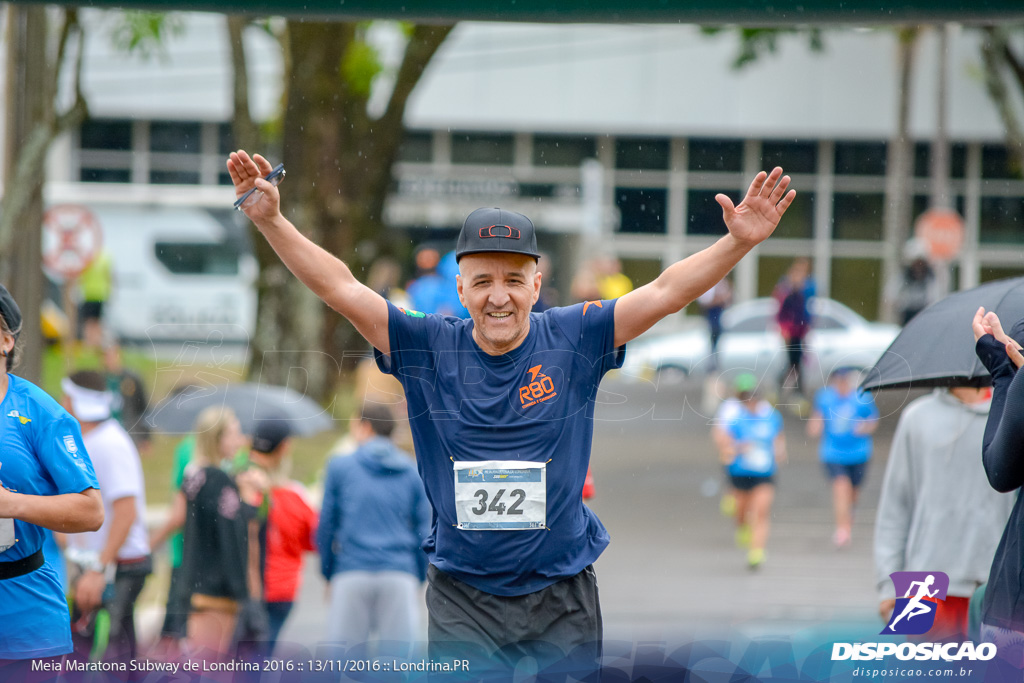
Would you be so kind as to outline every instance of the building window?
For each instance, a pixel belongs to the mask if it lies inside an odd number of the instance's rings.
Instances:
[[[1019,197],[996,197],[986,196],[981,198],[980,207],[980,227],[979,242],[984,243],[1004,243],[1017,244],[1024,243],[1024,200]]]
[[[533,152],[532,157],[534,166],[545,166],[576,167],[589,158],[595,158],[597,154],[596,141],[592,136],[535,135],[533,141]]]
[[[510,134],[470,133],[452,133],[452,161],[459,164],[512,165],[514,158],[514,136]]]
[[[773,238],[811,239],[814,235],[815,192],[799,190],[793,202],[788,209],[773,234]]]
[[[1021,170],[1014,161],[1004,145],[990,145],[982,146],[982,177],[986,179],[1022,179],[1022,174]]]
[[[421,163],[428,163],[432,161],[433,157],[433,134],[429,131],[406,131],[398,151],[398,160],[402,162]]]
[[[229,242],[218,243],[157,242],[154,247],[157,260],[173,274],[204,275],[237,275],[239,271],[239,263],[240,253],[238,245]]]
[[[868,193],[849,194],[845,193],[835,193],[833,204],[833,238],[839,240],[863,240],[880,241],[882,237],[882,220],[885,195]]]
[[[648,188],[641,189],[635,188],[616,188],[616,205],[620,212],[621,219],[619,231],[624,233],[665,234],[667,230],[666,212],[667,206],[667,193],[666,189]]]
[[[930,158],[931,148],[930,142],[919,142],[914,145],[914,176],[920,178],[927,178],[931,176]],[[950,177],[960,179],[965,178],[966,168],[966,146],[963,142],[950,145],[949,155],[950,161]]]
[[[743,144],[740,140],[708,139],[695,138],[688,141],[688,168],[692,171],[742,171]]]
[[[769,141],[762,142],[762,168],[767,171],[777,166],[782,167],[787,174],[802,173],[815,173],[817,169],[818,148],[817,144],[812,142],[786,141]]]
[[[984,266],[980,268],[979,281],[983,283],[1007,278],[1024,276],[1024,268],[1016,267],[986,267]]]
[[[777,284],[786,274],[793,261],[793,257],[785,256],[760,256],[758,260],[757,272],[758,276],[757,289],[757,296],[762,297],[771,296]],[[764,330],[765,326],[759,329]]]
[[[621,261],[621,272],[629,278],[634,289],[647,284],[657,278],[661,274],[663,267],[662,260],[633,258],[623,258]]]
[[[836,142],[835,147],[835,173],[846,175],[886,175],[886,144],[882,142]]]
[[[150,183],[155,184],[200,184],[200,175],[198,171],[162,170],[152,170],[150,173]]]
[[[218,144],[218,152],[224,156],[238,149],[235,145],[234,137],[231,123],[222,123],[217,126]]]
[[[914,195],[912,202],[912,208],[911,212],[914,220],[930,208],[931,200],[929,196],[925,195]],[[965,203],[963,195],[957,195],[953,200],[953,209],[963,217]]]
[[[82,122],[80,133],[80,148],[88,150],[107,150],[128,151],[132,150],[132,122],[128,120],[111,120],[95,119]]]
[[[879,315],[878,305],[881,295],[883,266],[881,260],[865,258],[836,258],[832,260],[831,277],[831,291],[834,298],[869,320],[877,320]],[[832,368],[825,368],[826,373]]]
[[[628,170],[668,170],[670,163],[670,140],[663,138],[624,138],[616,139],[615,147],[616,151],[616,168]]]
[[[520,197],[541,198],[552,198],[557,196],[564,186],[548,183],[524,183],[518,183],[518,194]],[[571,194],[571,196],[576,196],[579,192]]]
[[[687,233],[693,235],[725,235],[727,230],[722,217],[722,209],[715,199],[715,195],[721,193],[734,194],[736,190],[726,190],[689,190],[687,194],[688,217],[687,224]]]
[[[150,124],[150,151],[157,152],[190,153],[195,154],[199,153],[201,149],[201,124],[197,122],[181,122],[155,121]]]
[[[127,169],[99,168],[86,168],[82,167],[80,171],[80,181],[85,182],[116,183],[127,183],[131,182],[131,172]]]

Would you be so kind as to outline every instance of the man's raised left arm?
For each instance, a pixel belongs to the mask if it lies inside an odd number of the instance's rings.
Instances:
[[[637,337],[663,318],[679,311],[718,282],[755,246],[770,236],[796,195],[795,190],[788,190],[790,179],[779,166],[770,173],[759,172],[751,184],[743,201],[737,207],[724,193],[715,196],[721,206],[728,233],[711,246],[670,266],[657,279],[623,296],[617,301],[614,312],[615,332],[614,342],[617,347]]]

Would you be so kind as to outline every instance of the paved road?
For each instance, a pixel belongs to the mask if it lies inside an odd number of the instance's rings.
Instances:
[[[830,541],[833,528],[829,489],[817,460],[816,445],[804,436],[804,422],[788,412],[785,417],[791,462],[780,471],[767,562],[757,573],[746,569],[744,553],[733,546],[733,523],[720,514],[717,487],[723,478],[708,435],[707,419],[701,415],[701,387],[694,381],[666,385],[629,384],[608,380],[602,386],[596,418],[592,465],[598,492],[591,504],[608,529],[613,540],[597,564],[607,638],[631,641],[671,641],[721,633],[754,637],[844,626],[878,629],[871,551],[874,515],[888,448],[901,406],[914,396],[883,394],[879,400],[883,418],[876,436],[876,456],[869,470],[855,522],[852,545],[836,552]],[[313,562],[308,562],[305,587],[281,638],[310,647],[321,639],[327,617],[322,584]]]

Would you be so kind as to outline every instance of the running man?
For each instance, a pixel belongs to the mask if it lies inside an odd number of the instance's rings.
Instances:
[[[911,582],[904,597],[910,599],[902,611],[888,626],[889,630],[895,632],[895,626],[905,615],[908,621],[916,616],[932,612],[934,608],[922,602],[925,597],[932,598],[940,592],[937,587],[933,592],[927,589],[934,584],[935,579],[934,575],[929,574],[924,581],[917,581]],[[915,586],[918,587],[915,594]]]
[[[519,213],[481,208],[468,216],[457,241],[458,293],[471,318],[462,320],[399,309],[359,282],[344,263],[306,238],[281,214],[279,190],[264,178],[273,168],[265,158],[238,151],[226,163],[238,197],[254,187],[263,194],[244,209],[288,268],[317,295],[346,318],[374,348],[379,368],[401,380],[405,389],[419,472],[434,512],[432,534],[423,545],[428,557],[428,637],[431,660],[459,650],[474,652],[472,675],[477,678],[488,664],[506,670],[528,655],[544,665],[572,654],[580,669],[593,669],[601,653],[602,627],[594,562],[609,542],[607,530],[581,500],[590,455],[597,386],[606,371],[622,366],[626,344],[666,316],[679,311],[720,280],[755,246],[769,237],[796,195],[780,168],[758,174],[738,207],[726,195],[717,195],[729,231],[712,246],[667,268],[656,280],[613,301],[588,301],[531,315],[542,286],[533,222]]]

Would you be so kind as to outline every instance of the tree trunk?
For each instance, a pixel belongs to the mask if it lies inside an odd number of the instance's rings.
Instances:
[[[47,124],[53,119],[53,100],[48,88],[38,86],[46,81],[46,56],[47,20],[45,7],[10,5],[8,9],[8,26],[6,137],[7,143],[4,161],[5,194],[3,206],[4,228],[2,232],[4,262],[3,279],[22,309],[24,322],[21,329],[18,374],[33,382],[40,383],[42,363],[42,339],[39,316],[43,298],[43,276],[41,268],[41,231],[43,207],[42,188],[46,150],[52,140]]]
[[[903,247],[910,235],[911,209],[910,187],[912,179],[912,148],[909,136],[909,115],[914,55],[919,29],[913,27],[900,30],[898,52],[899,85],[897,119],[895,132],[887,147],[887,169],[885,199],[883,219],[883,238],[887,247],[883,262],[884,281],[883,292],[890,292],[897,288],[901,273],[901,258]],[[881,305],[882,319],[891,322],[897,318],[893,300],[883,295]]]
[[[257,320],[254,335],[250,342],[251,360],[248,373],[250,381],[262,381],[282,385],[287,384],[289,363],[280,358],[281,329],[289,329],[288,311],[291,297],[288,287],[293,279],[269,244],[262,236],[254,224],[249,223],[250,234],[259,268],[257,283]],[[238,15],[228,15],[225,20],[230,49],[233,83],[232,93],[233,99],[232,135],[235,148],[270,155],[264,144],[257,125],[253,120],[249,104],[250,91],[247,70],[247,60],[243,37],[250,18]]]
[[[286,53],[286,101],[282,141],[288,177],[281,187],[284,212],[306,236],[346,262],[357,278],[363,279],[372,258],[381,252],[386,236],[381,213],[390,187],[391,171],[403,134],[402,116],[410,93],[451,26],[414,27],[385,114],[375,121],[367,116],[367,93],[358,92],[346,82],[341,67],[347,51],[359,38],[358,23],[289,21],[287,28]],[[351,326],[284,271],[277,258],[262,259],[263,281],[256,348],[263,352],[257,362],[262,380],[287,381],[289,368],[304,368],[304,372],[292,371],[292,381],[305,376],[296,388],[323,400],[330,396],[346,357],[369,349]],[[360,254],[360,244],[374,245]]]
[[[55,41],[50,39],[48,18],[59,19],[42,6],[8,5],[5,109],[4,194],[0,209],[0,280],[9,286],[22,311],[24,320],[20,336],[21,354],[18,374],[34,382],[41,380],[42,338],[39,316],[43,299],[44,281],[41,265],[43,198],[46,156],[52,142],[61,132],[80,123],[87,115],[86,103],[79,88],[84,40],[74,10],[64,10],[60,34]],[[72,35],[77,37],[77,54],[73,63],[74,102],[67,111],[56,114],[55,103],[58,79]],[[48,53],[48,47],[56,47],[55,54]]]

